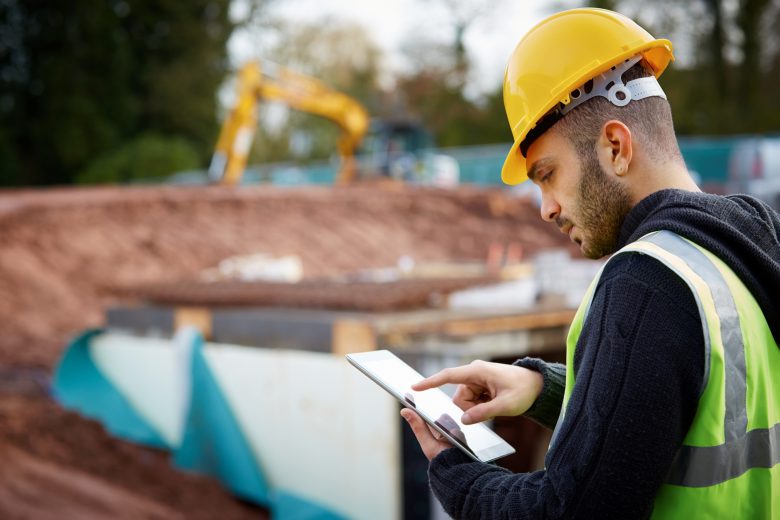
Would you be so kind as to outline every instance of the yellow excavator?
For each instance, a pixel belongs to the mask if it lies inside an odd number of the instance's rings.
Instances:
[[[257,110],[260,100],[280,101],[295,109],[321,116],[334,121],[343,131],[337,145],[342,162],[336,181],[344,184],[353,181],[357,171],[355,152],[369,128],[369,115],[360,103],[345,94],[333,90],[320,81],[269,62],[250,62],[243,66],[238,76],[237,103],[224,122],[209,169],[209,179],[215,183],[232,185],[238,183],[242,177],[257,126]]]

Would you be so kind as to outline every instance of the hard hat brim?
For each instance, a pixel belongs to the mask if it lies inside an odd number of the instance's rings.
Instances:
[[[528,179],[526,165],[526,160],[520,152],[519,147],[521,139],[517,139],[513,144],[504,162],[501,173],[501,177],[503,182],[508,185],[516,185]]]

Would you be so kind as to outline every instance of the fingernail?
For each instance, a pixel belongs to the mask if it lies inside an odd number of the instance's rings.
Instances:
[[[465,424],[470,424],[472,419],[471,420],[471,416],[467,413],[464,413],[461,419],[461,421]]]

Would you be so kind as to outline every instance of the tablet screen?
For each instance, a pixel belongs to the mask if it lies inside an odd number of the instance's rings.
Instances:
[[[419,392],[411,390],[411,386],[423,379],[422,375],[387,350],[347,355],[348,359],[362,371],[382,386],[408,407],[415,409],[427,421],[436,425],[462,444],[461,448],[483,462],[489,461],[513,453],[513,448],[484,424],[465,425],[461,422],[462,410],[454,404],[449,396],[438,388]]]

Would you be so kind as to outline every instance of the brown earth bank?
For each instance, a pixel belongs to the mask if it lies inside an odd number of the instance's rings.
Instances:
[[[48,397],[46,372],[38,369],[7,369],[0,369],[0,498],[0,518],[9,519],[117,518],[150,519],[214,519],[267,519],[268,515],[263,509],[238,501],[212,479],[176,470],[171,464],[168,453],[131,444],[111,437],[100,424],[63,409]]]
[[[554,227],[541,222],[536,207],[503,191],[468,188],[449,190],[390,185],[334,188],[208,187],[157,187],[66,189],[0,191],[0,365],[0,511],[1,518],[75,518],[98,517],[155,518],[263,518],[265,512],[235,500],[214,481],[174,470],[166,454],[111,438],[100,425],[59,408],[47,395],[48,377],[69,339],[81,330],[103,325],[105,306],[121,302],[115,287],[188,281],[226,257],[246,254],[299,255],[306,279],[317,279],[365,268],[394,266],[402,255],[418,261],[484,260],[492,244],[519,243],[526,258],[547,247],[572,247]]]
[[[511,197],[506,192],[475,189],[441,190],[427,188],[363,186],[338,188],[242,188],[199,187],[62,189],[37,192],[0,192],[0,352],[0,365],[53,367],[69,338],[78,331],[103,324],[105,306],[118,302],[114,287],[187,280],[229,256],[261,252],[271,255],[296,254],[302,259],[305,277],[311,279],[366,268],[392,266],[405,254],[418,261],[459,260],[485,260],[491,244],[519,243],[526,258],[547,247],[569,247],[567,239],[552,226],[541,221],[537,209],[524,200]]]

